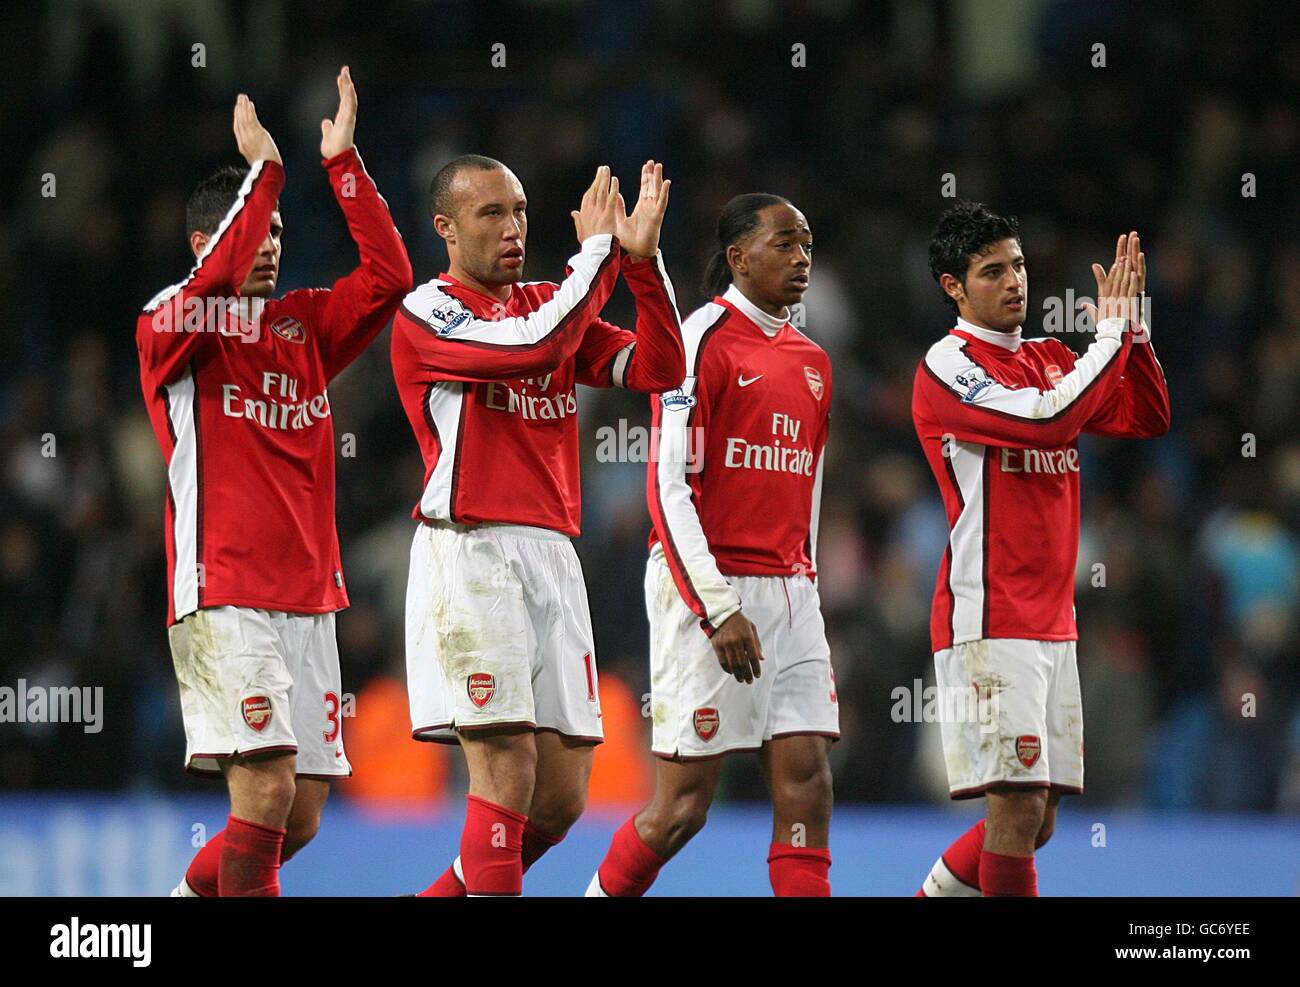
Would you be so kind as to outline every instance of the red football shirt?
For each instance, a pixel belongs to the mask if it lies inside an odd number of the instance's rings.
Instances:
[[[621,260],[617,238],[605,234],[589,237],[569,263],[570,272],[563,284],[540,282],[513,284],[510,299],[504,303],[467,287],[446,273],[419,287],[406,298],[393,324],[392,363],[398,391],[425,460],[425,488],[412,517],[468,523],[493,522],[537,526],[577,536],[581,518],[576,385],[619,386],[646,392],[679,386],[686,370],[673,291],[660,256],[638,261]],[[638,308],[636,333],[598,319],[621,268]]]
[[[649,545],[660,545],[679,592],[709,635],[740,607],[740,598],[725,576],[815,574],[815,554],[823,461],[831,400],[830,359],[819,346],[783,318],[768,316],[735,287],[698,310],[683,325],[689,373],[681,389],[652,397],[652,420],[659,440],[647,477],[647,497],[653,525]]]
[[[299,613],[331,612],[348,606],[335,525],[334,435],[327,386],[382,329],[411,285],[412,275],[404,245],[385,204],[353,148],[323,163],[360,255],[360,266],[329,289],[295,290],[278,299],[238,298],[238,291],[268,230],[285,175],[278,162],[255,162],[234,203],[185,281],[156,295],[139,317],[136,332],[144,400],[167,466],[166,541],[169,593],[168,624],[199,608],[231,605]]]
[[[912,409],[915,428],[940,489],[950,527],[949,544],[939,568],[931,616],[931,639],[934,652],[977,639],[1010,638],[1057,641],[1077,639],[1072,592],[1080,522],[1078,434],[1139,438],[1164,434],[1169,424],[1169,400],[1165,382],[1146,333],[1127,332],[1121,319],[1102,321],[1093,344],[1081,358],[1055,338],[1021,341],[1019,334],[995,333],[960,320],[958,326],[930,348],[915,374]]]

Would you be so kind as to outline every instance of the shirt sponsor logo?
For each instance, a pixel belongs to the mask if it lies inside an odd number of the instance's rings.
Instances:
[[[266,428],[276,430],[302,430],[330,416],[331,412],[326,390],[303,402],[297,402],[298,380],[287,375],[269,371],[262,374],[262,390],[265,398],[247,398],[242,396],[241,387],[236,384],[222,384],[222,408],[224,416],[252,420]],[[289,399],[277,402],[277,397]]]
[[[464,324],[472,319],[471,313],[464,309],[459,302],[452,301],[434,308],[430,313],[426,321],[435,331],[437,335],[445,337]]]
[[[800,419],[781,413],[773,413],[772,418],[772,444],[768,445],[752,443],[741,437],[727,437],[724,466],[728,468],[740,468],[789,473],[804,476],[813,476],[814,455],[810,449],[783,445],[782,439],[798,442],[803,423]]]
[[[1040,738],[1035,735],[1023,735],[1016,738],[1016,754],[1025,768],[1032,768],[1039,758],[1041,753],[1041,745]]]
[[[980,367],[973,365],[970,369],[955,377],[956,384],[967,389],[965,395],[960,398],[963,403],[974,403],[979,394],[994,383]]]
[[[532,395],[515,391],[509,384],[502,382],[488,382],[485,387],[485,404],[487,408],[517,415],[526,420],[556,420],[575,414],[577,410],[576,394],[572,388],[567,392],[551,395]]]
[[[805,378],[810,389],[815,398],[819,401],[823,398],[824,385],[822,376],[818,370],[814,368],[805,366],[804,369]]]
[[[1021,449],[1001,448],[1000,469],[1005,473],[1016,473],[1061,475],[1080,472],[1079,455],[1077,448],[1040,449]]]
[[[242,715],[247,725],[256,731],[262,732],[271,720],[273,712],[272,706],[268,697],[264,695],[246,697],[242,701]]]
[[[470,674],[467,678],[467,691],[468,697],[475,707],[482,709],[490,702],[495,693],[495,681],[493,675],[489,673],[479,672]]]
[[[718,709],[709,707],[695,709],[693,716],[693,724],[695,731],[702,741],[708,742],[717,734],[720,723],[720,715]]]
[[[287,341],[301,344],[305,342],[306,331],[304,325],[298,320],[290,316],[284,316],[272,322],[270,328],[274,334]]]

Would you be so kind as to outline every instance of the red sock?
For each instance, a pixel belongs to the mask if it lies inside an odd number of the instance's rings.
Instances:
[[[831,856],[828,848],[796,847],[790,844],[772,843],[768,859],[770,880],[775,896],[780,897],[830,897],[831,891],[828,873],[831,865]]]
[[[468,795],[466,819],[460,845],[460,854],[467,895],[519,896],[522,892],[522,842],[526,816],[473,795]]]
[[[185,880],[192,891],[203,897],[218,896],[218,889],[221,854],[224,843],[225,829],[217,833],[200,848],[186,871]]]
[[[417,894],[417,897],[466,897],[467,895],[464,884],[455,873],[454,866],[450,866],[432,885]]]
[[[986,821],[982,818],[970,829],[961,835],[942,855],[943,862],[958,880],[972,888],[980,888],[980,863],[985,833]]]
[[[601,889],[610,897],[638,897],[645,894],[666,862],[645,843],[636,830],[632,816],[623,825],[614,835],[609,849],[598,870],[598,878]]]
[[[563,839],[563,834],[556,836],[546,833],[533,826],[532,822],[525,822],[522,838],[521,863],[522,872],[526,873],[533,863]],[[453,864],[432,885],[417,894],[417,897],[467,897],[465,885],[457,875]]]
[[[548,851],[563,840],[565,834],[553,835],[536,828],[529,820],[525,825],[522,837],[521,864],[525,874],[533,864]]]
[[[218,889],[220,896],[279,896],[280,890],[278,875],[281,855],[286,829],[269,827],[239,819],[231,815],[224,833],[220,862]]]
[[[1034,857],[1015,857],[985,851],[981,854],[979,872],[979,885],[985,897],[1004,896],[1038,897]]]

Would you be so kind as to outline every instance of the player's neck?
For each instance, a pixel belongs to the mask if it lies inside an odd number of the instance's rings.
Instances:
[[[787,306],[763,301],[748,285],[738,281],[733,281],[731,288],[742,297],[745,302],[767,315],[783,322],[788,321],[789,311]]]
[[[449,267],[448,274],[466,287],[479,293],[502,302],[508,302],[512,295],[512,284],[508,283],[497,285],[486,284],[480,281],[459,267],[456,263],[452,262]]]
[[[983,341],[1011,351],[1018,349],[1021,339],[1021,326],[1008,330],[1004,330],[995,328],[961,315],[958,320],[957,328]]]

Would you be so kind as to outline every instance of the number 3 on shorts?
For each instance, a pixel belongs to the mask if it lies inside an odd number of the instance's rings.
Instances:
[[[324,700],[328,729],[322,734],[326,743],[332,743],[338,738],[340,726],[338,716],[340,705],[338,695],[331,691],[325,693]]]

